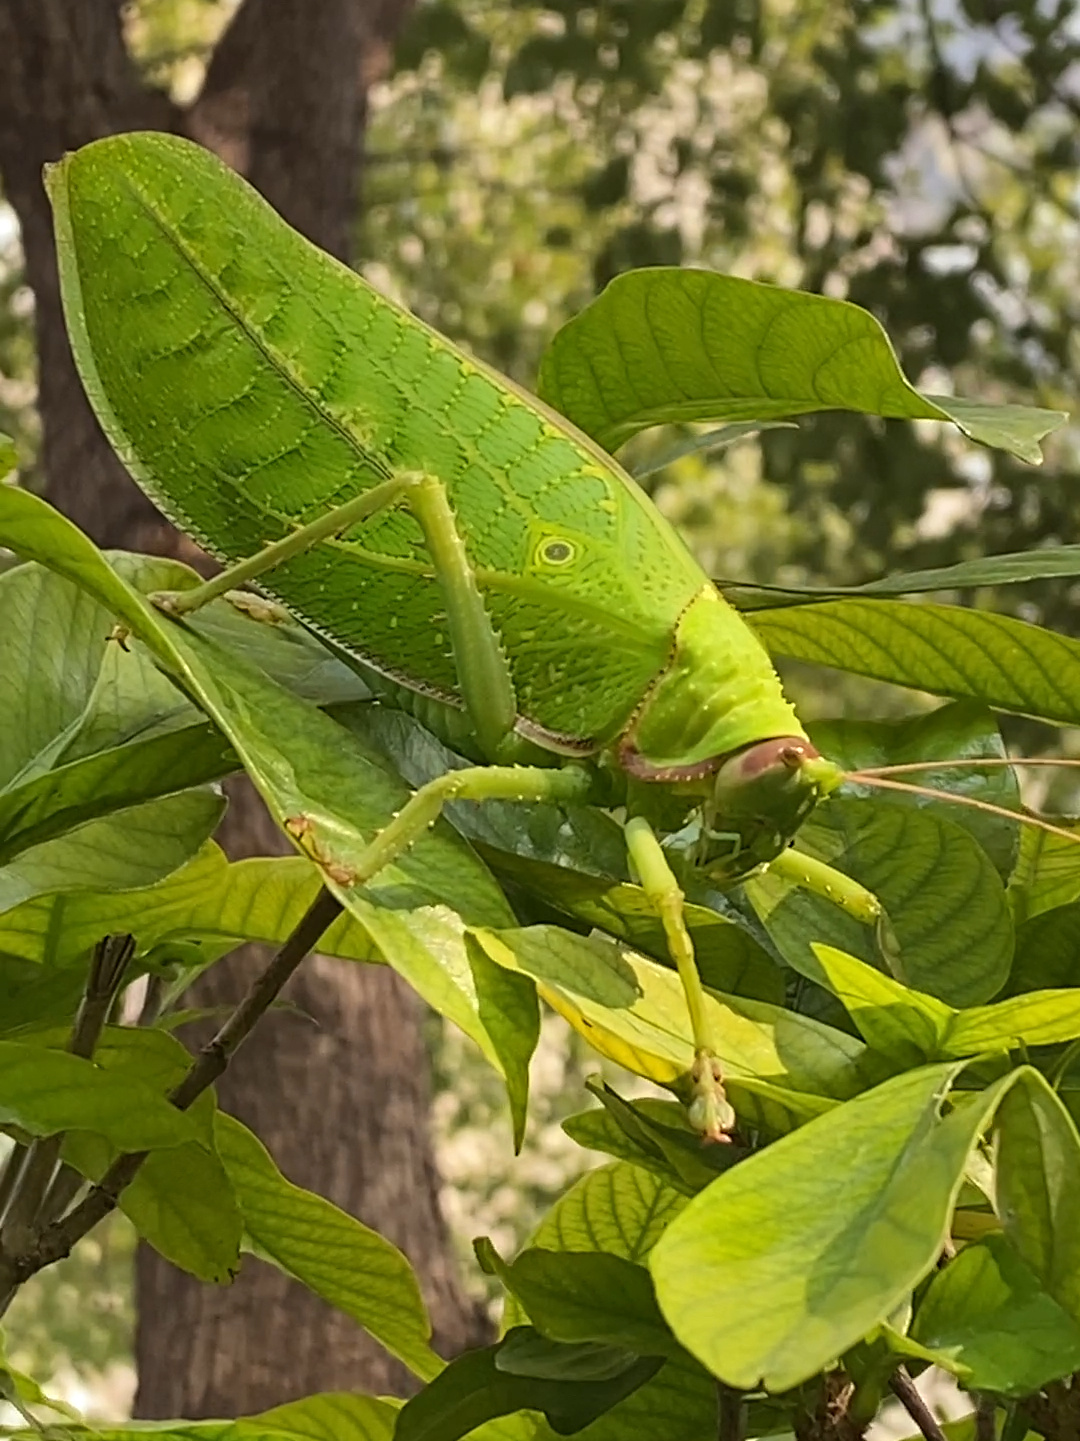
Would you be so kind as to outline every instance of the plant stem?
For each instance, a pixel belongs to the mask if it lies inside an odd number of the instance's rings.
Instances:
[[[974,1441],[997,1441],[996,1412],[996,1405],[992,1399],[984,1396],[976,1397]]]
[[[900,1367],[891,1378],[889,1384],[891,1389],[918,1428],[925,1441],[947,1441],[945,1434],[915,1386],[911,1377],[904,1367]]]
[[[77,1012],[68,1046],[69,1052],[84,1059],[91,1057],[135,949],[135,939],[129,934],[107,935],[95,946],[90,963],[85,990]],[[64,1134],[58,1133],[33,1140],[18,1177],[0,1232],[0,1247],[9,1255],[18,1255],[32,1243],[35,1227],[59,1161]]]
[[[194,1059],[187,1073],[167,1097],[179,1110],[185,1110],[223,1073],[230,1059],[326,929],[340,913],[341,903],[322,887],[315,900],[223,1026]],[[119,1155],[75,1209],[51,1224],[17,1251],[0,1254],[0,1317],[6,1310],[19,1286],[41,1269],[67,1256],[75,1244],[115,1208],[120,1194],[134,1178],[148,1153],[141,1152]]]
[[[18,1180],[28,1148],[24,1143],[15,1142],[8,1156],[0,1180],[0,1221],[2,1221]]]
[[[742,1393],[733,1389],[718,1381],[717,1386],[718,1412],[718,1426],[717,1435],[718,1441],[744,1441],[745,1429],[745,1411]]]

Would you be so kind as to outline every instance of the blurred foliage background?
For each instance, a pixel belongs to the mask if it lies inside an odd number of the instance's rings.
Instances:
[[[421,0],[402,34],[392,76],[374,92],[357,241],[364,274],[436,326],[528,385],[552,332],[620,270],[657,263],[701,266],[847,298],[871,309],[887,328],[909,377],[921,388],[1074,409],[1080,272],[1080,10],[1067,0],[600,0]],[[825,414],[712,458],[688,457],[646,482],[715,576],[778,583],[855,583],[883,573],[1078,539],[1080,435],[1073,424],[1053,436],[1041,471],[978,449],[939,428]],[[505,1250],[525,1235],[538,1212],[583,1161],[557,1127],[586,1063],[553,1022],[536,1061],[538,1106],[525,1158],[513,1164],[501,1097],[462,1039],[432,1028],[436,1068],[444,1083],[436,1108],[450,1217],[461,1240],[487,1230]],[[27,1291],[10,1326],[37,1375],[76,1376],[99,1388],[128,1348],[130,1247],[122,1223]],[[130,46],[150,79],[184,101],[197,93],[209,54],[236,0],[133,0],[126,13]],[[31,485],[36,443],[31,297],[22,282],[16,224],[0,204],[0,428],[15,434]],[[1075,631],[1080,589],[1050,584],[962,597]],[[71,1324],[70,1287],[98,1289],[91,1323]],[[859,692],[863,712],[887,713],[895,704],[884,688]],[[635,441],[638,460],[671,442],[659,434]]]

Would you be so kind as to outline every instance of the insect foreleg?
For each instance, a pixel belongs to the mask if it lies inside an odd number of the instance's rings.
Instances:
[[[351,868],[350,884],[365,884],[415,842],[438,818],[446,802],[458,800],[480,801],[495,800],[564,804],[587,800],[593,783],[588,771],[572,765],[561,769],[530,767],[475,767],[451,771],[422,786],[388,825],[376,835]]]
[[[627,822],[625,834],[629,856],[648,900],[661,919],[670,953],[675,963],[689,1010],[695,1055],[692,1073],[693,1093],[689,1109],[690,1122],[707,1140],[724,1141],[734,1121],[734,1115],[724,1093],[719,1063],[713,1049],[706,1013],[704,992],[696,964],[692,940],[684,920],[684,895],[648,820],[638,815]]]
[[[185,591],[161,593],[150,598],[171,615],[187,614],[257,578],[296,555],[387,508],[404,495],[415,482],[408,476],[388,480],[336,507],[244,560],[230,566],[206,582]]]
[[[789,846],[768,865],[771,872],[833,903],[850,916],[873,929],[882,956],[895,975],[900,973],[900,948],[887,914],[880,900],[864,886],[823,862]]]

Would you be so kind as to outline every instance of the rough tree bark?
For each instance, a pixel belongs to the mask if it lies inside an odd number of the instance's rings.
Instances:
[[[0,0],[0,178],[21,225],[28,279],[35,295],[45,467],[49,497],[100,542],[197,558],[132,485],[102,438],[75,374],[62,321],[49,214],[40,178],[42,165],[94,139],[129,128],[158,128],[186,134],[210,146],[246,174],[291,222],[336,255],[347,257],[356,204],[368,86],[386,68],[391,41],[412,0],[245,0],[212,57],[202,94],[188,111],[145,87],[123,44],[121,0]],[[397,1241],[411,1258],[426,1287],[440,1348],[452,1352],[481,1339],[484,1321],[457,1284],[438,1202],[438,1180],[428,1136],[428,1081],[417,1005],[388,969],[345,966],[313,957],[289,993],[299,1012],[276,1014],[218,1087],[222,1104],[255,1128],[291,1178],[329,1197]],[[399,1390],[408,1380],[359,1329],[270,1268],[247,1258],[239,1282],[225,1290],[199,1285],[143,1248],[138,1261],[137,1413],[143,1417],[228,1415],[255,1411],[312,1391],[335,1389]],[[280,849],[280,838],[249,792],[232,803],[226,841],[235,856]],[[199,1001],[213,1005],[236,996],[253,957],[242,954],[205,977]]]

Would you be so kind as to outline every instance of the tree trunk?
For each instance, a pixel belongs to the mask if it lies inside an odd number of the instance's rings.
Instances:
[[[367,87],[385,68],[393,36],[412,0],[245,0],[214,53],[201,96],[187,112],[144,86],[123,45],[120,0],[0,0],[0,178],[20,220],[29,282],[35,295],[45,467],[49,497],[100,542],[198,559],[194,549],[165,524],[112,457],[85,399],[66,343],[41,166],[94,139],[131,128],[161,128],[192,135],[244,171],[288,220],[339,257],[346,257],[356,210]],[[428,1127],[428,1074],[417,1002],[388,970],[310,959],[289,994],[299,1011],[273,1014],[217,1087],[222,1106],[255,1128],[291,1179],[328,1197],[396,1241],[409,1256],[425,1286],[440,1349],[452,1353],[483,1338],[484,1320],[460,1289],[451,1263]],[[229,1289],[209,1288],[180,1273],[144,1247],[137,1264],[139,1416],[197,1416],[246,1414],[310,1392],[334,1389],[403,1390],[408,1379],[359,1328],[262,1263],[246,1258],[240,1279]],[[283,841],[249,788],[235,787],[223,839],[234,856],[283,850]],[[197,1000],[211,1006],[236,997],[255,958],[244,951],[203,978]]]

